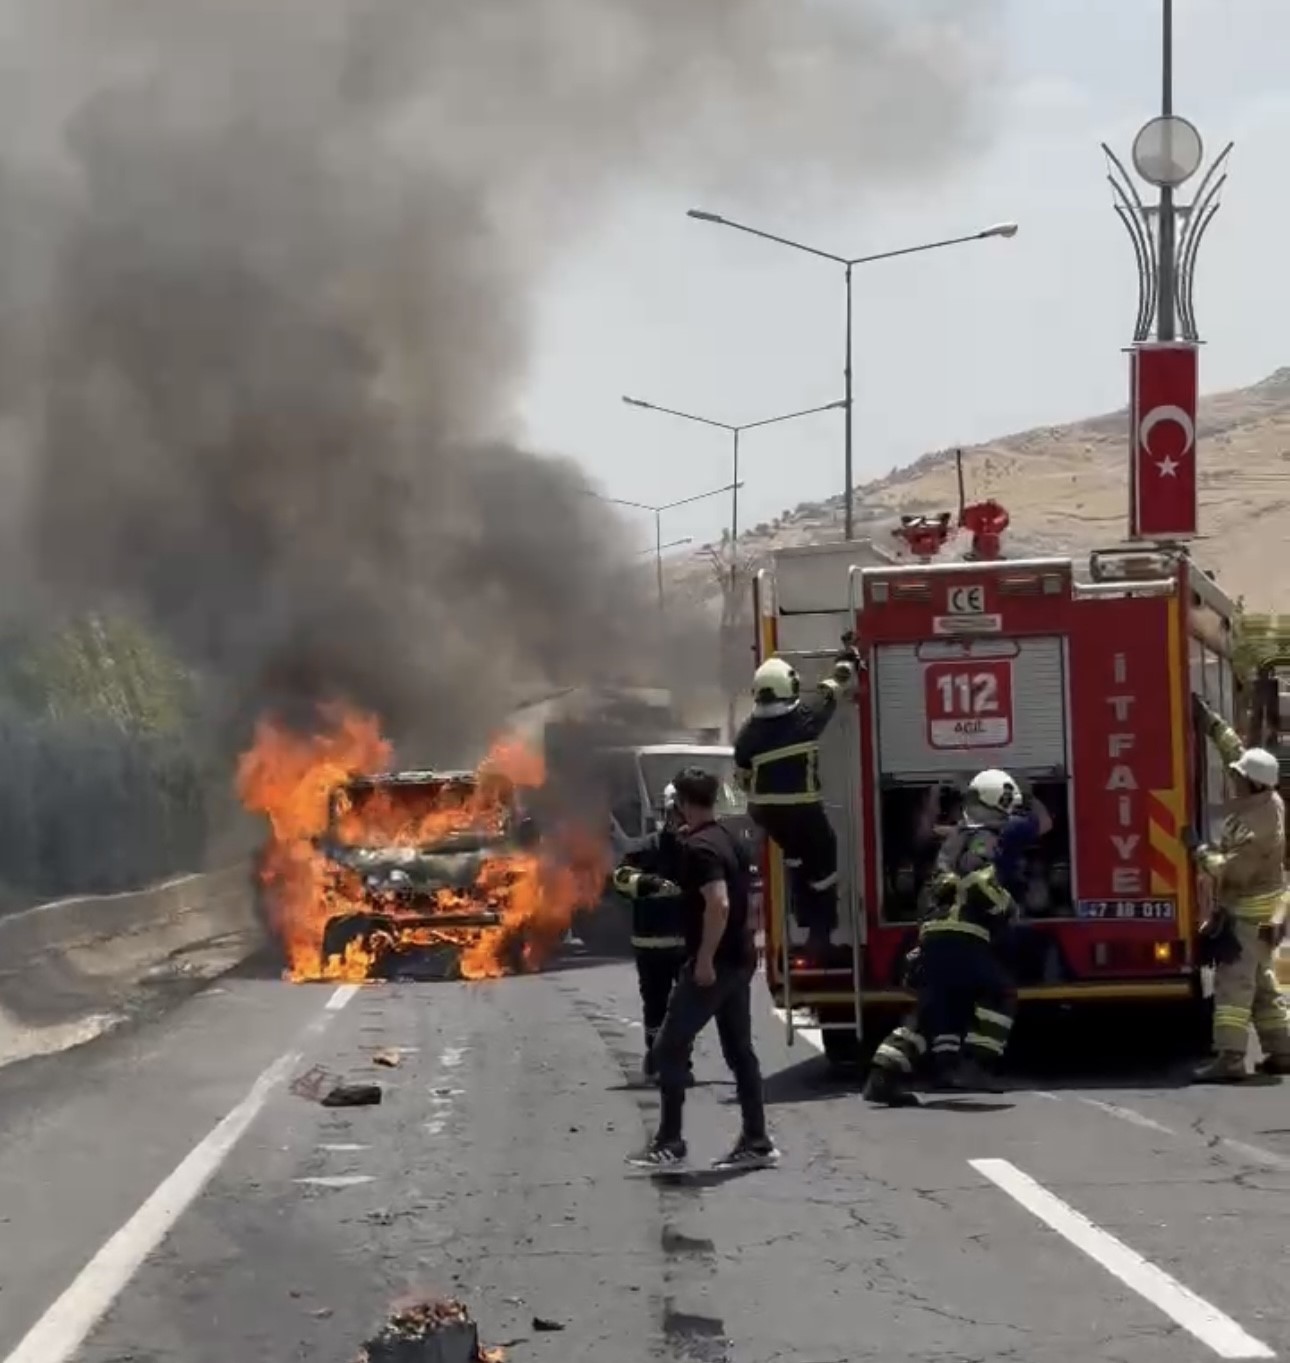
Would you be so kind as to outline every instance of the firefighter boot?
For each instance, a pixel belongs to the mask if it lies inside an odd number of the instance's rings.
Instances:
[[[943,1077],[941,1087],[950,1091],[993,1094],[999,1094],[1005,1091],[998,1079],[990,1072],[979,1058],[971,1054],[966,1054],[955,1068],[947,1072]]]
[[[1204,1084],[1229,1084],[1240,1083],[1248,1078],[1244,1055],[1235,1051],[1218,1051],[1215,1055],[1197,1069],[1193,1075],[1193,1082]]]
[[[920,1106],[920,1100],[909,1088],[904,1078],[895,1071],[875,1064],[870,1070],[863,1091],[863,1097],[871,1103],[891,1107]]]
[[[1258,1063],[1256,1070],[1260,1075],[1273,1076],[1290,1076],[1290,1057],[1272,1055],[1267,1056]]]

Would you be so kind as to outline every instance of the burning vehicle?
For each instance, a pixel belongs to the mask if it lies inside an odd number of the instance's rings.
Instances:
[[[392,749],[375,718],[336,706],[323,710],[319,732],[305,735],[265,720],[238,766],[238,791],[245,808],[266,818],[270,834],[258,860],[257,884],[263,922],[284,955],[284,976],[292,981],[415,978],[483,979],[538,969],[561,945],[577,912],[598,902],[612,863],[603,843],[554,811],[543,813],[541,837],[531,809],[546,783],[545,763],[513,736],[499,739],[475,771],[403,770],[394,766]]]
[[[369,978],[417,977],[452,978],[459,975],[462,956],[488,932],[497,932],[505,926],[507,905],[529,870],[538,839],[534,820],[523,812],[514,784],[505,777],[474,772],[398,771],[353,778],[330,793],[328,828],[315,844],[337,882],[348,887],[346,907],[323,924],[322,959],[365,960]],[[500,962],[509,974],[523,968],[523,936],[515,932],[506,941]]]

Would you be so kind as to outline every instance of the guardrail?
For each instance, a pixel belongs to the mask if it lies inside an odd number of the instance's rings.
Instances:
[[[244,864],[214,872],[181,876],[147,889],[104,896],[82,896],[41,904],[0,917],[0,1064],[76,1045],[120,1021],[143,980],[204,946],[227,942],[236,956],[250,956],[264,942],[256,915],[251,870]]]

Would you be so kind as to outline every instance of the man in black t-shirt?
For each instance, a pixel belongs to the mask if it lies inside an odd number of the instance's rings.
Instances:
[[[713,1166],[722,1169],[766,1168],[778,1162],[779,1153],[767,1135],[760,1065],[752,1044],[751,985],[756,969],[756,952],[749,912],[750,860],[740,838],[715,818],[718,778],[698,768],[686,768],[673,780],[677,803],[686,828],[680,884],[687,959],[674,989],[653,1052],[661,1096],[660,1127],[649,1147],[629,1162],[639,1167],[665,1169],[685,1162],[687,1152],[682,1123],[689,1060],[696,1037],[714,1017],[723,1055],[735,1078],[742,1117],[742,1132],[732,1152]]]

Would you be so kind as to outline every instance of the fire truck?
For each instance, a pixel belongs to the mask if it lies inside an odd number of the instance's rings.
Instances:
[[[1233,712],[1232,642],[1236,605],[1180,548],[1140,545],[1097,551],[1084,563],[1064,557],[939,559],[922,526],[912,526],[915,561],[887,561],[866,542],[782,549],[754,583],[757,659],[778,655],[794,663],[807,690],[831,667],[842,636],[852,633],[864,664],[855,705],[842,705],[820,744],[820,782],[839,845],[840,909],[834,956],[814,964],[802,951],[781,856],[773,845],[765,848],[766,975],[792,1041],[795,1027],[818,1024],[827,1056],[836,1064],[857,1064],[913,1000],[902,986],[905,958],[916,939],[921,890],[970,776],[984,767],[1002,767],[1034,792],[1053,816],[1053,830],[1034,845],[1026,868],[1015,960],[1022,1023],[1048,1003],[1069,1011],[1136,1003],[1193,1023],[1205,1004],[1195,938],[1207,904],[1180,835],[1190,825],[1204,836],[1224,792],[1224,766],[1193,718],[1193,693],[1230,719]]]

